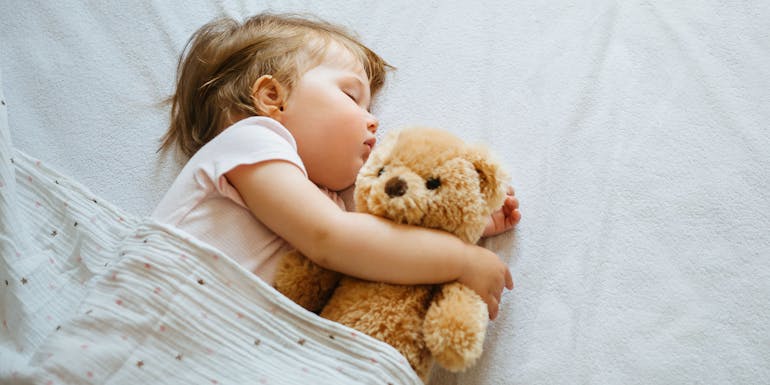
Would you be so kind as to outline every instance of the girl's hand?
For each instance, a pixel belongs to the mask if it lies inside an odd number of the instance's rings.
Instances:
[[[503,288],[513,289],[513,282],[511,274],[507,266],[500,260],[496,254],[484,248],[477,246],[473,246],[475,254],[469,257],[461,275],[457,281],[461,283],[478,293],[487,305],[490,319],[494,320],[497,316]]]
[[[487,237],[497,235],[510,230],[521,220],[521,214],[519,210],[519,202],[515,195],[514,189],[510,186],[508,186],[508,190],[502,207],[493,213],[492,214],[488,223],[484,230],[482,237]]]

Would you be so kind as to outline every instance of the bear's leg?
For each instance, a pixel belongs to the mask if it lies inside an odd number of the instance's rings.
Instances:
[[[393,285],[382,283],[365,281],[350,277],[344,277],[320,315],[325,318],[342,324],[385,342],[397,349],[406,359],[421,379],[427,382],[433,360],[426,346],[422,333],[422,324],[432,293],[431,286],[409,285]]]
[[[323,308],[336,286],[340,278],[340,274],[320,267],[295,250],[290,252],[283,256],[278,265],[275,277],[275,288],[284,295],[307,310],[317,313]]]
[[[488,322],[488,315],[487,306],[479,296],[470,289],[458,283],[444,284],[434,299],[427,312],[423,326],[423,331],[427,347],[432,353],[437,363],[448,370],[456,372],[465,370],[472,365],[481,355]]]

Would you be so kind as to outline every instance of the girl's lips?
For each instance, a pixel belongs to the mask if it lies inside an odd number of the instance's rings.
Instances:
[[[376,138],[370,138],[364,142],[365,147],[364,156],[364,160],[367,160],[376,142]]]

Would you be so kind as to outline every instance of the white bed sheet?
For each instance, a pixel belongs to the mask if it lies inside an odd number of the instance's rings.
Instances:
[[[264,2],[194,0],[181,7],[172,2],[12,2],[0,14],[0,60],[11,133],[15,146],[53,165],[132,214],[148,215],[180,167],[172,158],[158,159],[154,151],[166,125],[166,111],[155,105],[171,91],[177,55],[195,28],[221,13],[239,17],[268,8],[279,11],[308,11],[355,29],[374,50],[398,67],[375,107],[383,130],[409,124],[429,124],[452,130],[470,141],[486,141],[504,160],[521,200],[524,218],[515,233],[486,241],[510,264],[518,287],[505,295],[500,318],[492,324],[480,364],[463,375],[435,374],[434,384],[569,384],[770,383],[770,192],[770,33],[770,3],[721,1],[471,2],[329,2],[307,5],[300,1]]]

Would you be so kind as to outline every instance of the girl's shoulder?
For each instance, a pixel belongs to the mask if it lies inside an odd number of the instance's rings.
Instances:
[[[297,147],[296,142],[291,133],[280,123],[272,118],[257,116],[252,116],[239,121],[226,128],[209,143],[226,141],[228,143],[239,142],[245,145],[270,144],[274,142],[280,143],[285,142],[289,144],[296,150]]]
[[[200,149],[187,164],[197,169],[206,169],[215,179],[233,168],[243,164],[252,164],[270,160],[285,160],[296,165],[307,175],[304,165],[298,154],[296,142],[290,132],[278,122],[273,119],[264,117],[250,117],[239,121],[228,127]]]

